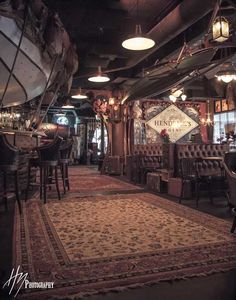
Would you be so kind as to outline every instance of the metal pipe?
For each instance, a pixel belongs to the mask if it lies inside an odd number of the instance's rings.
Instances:
[[[149,50],[144,53],[136,53],[136,55],[133,55],[131,59],[128,60],[127,65],[123,67],[106,70],[106,74],[107,73],[115,72],[129,69],[134,67],[142,61],[167,43],[189,27],[209,13],[213,9],[215,5],[216,0],[206,0],[202,1],[196,0],[184,0],[155,26],[150,30],[148,34],[151,38],[155,40],[156,44],[153,48]]]

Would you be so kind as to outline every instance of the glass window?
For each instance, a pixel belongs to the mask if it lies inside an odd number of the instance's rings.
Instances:
[[[228,134],[236,131],[235,125],[236,111],[230,111],[232,112],[227,112],[214,115],[214,123],[215,121],[214,128],[213,141],[216,143],[222,142],[226,142],[227,141],[226,136]]]

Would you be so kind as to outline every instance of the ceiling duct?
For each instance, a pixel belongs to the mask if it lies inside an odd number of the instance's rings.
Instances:
[[[202,1],[196,0],[188,1],[190,0],[185,0],[174,9],[155,26],[147,33],[151,38],[155,40],[156,46],[149,50],[144,53],[138,53],[128,60],[126,66],[120,68],[116,68],[105,71],[110,72],[125,70],[131,68],[135,66],[156,51],[161,47],[177,36],[184,31],[193,24],[206,15],[212,10],[215,5],[215,0],[206,0]]]

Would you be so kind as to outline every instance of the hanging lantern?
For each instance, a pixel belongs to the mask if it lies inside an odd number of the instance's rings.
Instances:
[[[223,42],[229,38],[229,24],[226,18],[220,16],[216,18],[213,24],[212,33],[213,31],[213,40],[219,42]]]

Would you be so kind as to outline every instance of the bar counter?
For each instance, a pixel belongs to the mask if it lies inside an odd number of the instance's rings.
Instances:
[[[9,143],[21,149],[25,149],[29,150],[35,147],[40,145],[40,141],[42,136],[44,136],[44,134],[40,132],[26,131],[17,130],[9,129],[0,129],[0,133],[2,133],[7,136],[6,137]]]
[[[30,131],[24,131],[8,129],[0,129],[0,134],[4,134],[8,140],[9,144],[13,145],[20,150],[19,154],[20,156],[18,169],[19,191],[21,193],[27,189],[28,172],[29,164],[29,160],[31,156],[31,150],[35,147],[39,146],[41,143],[41,139],[44,135],[43,133]],[[7,174],[6,179],[6,188],[8,192],[14,190],[14,179],[12,174]],[[3,178],[1,173],[0,176],[0,194],[3,189]],[[33,172],[31,172],[31,179],[35,180],[36,174],[36,170]]]

